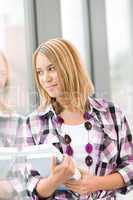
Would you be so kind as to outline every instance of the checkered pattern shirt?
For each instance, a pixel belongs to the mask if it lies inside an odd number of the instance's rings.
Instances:
[[[29,165],[24,165],[20,164],[23,169],[21,173],[19,172],[22,170],[18,170],[19,174],[26,183],[23,187],[18,185],[20,190],[17,190],[17,184],[15,189],[25,196],[25,190],[27,193],[26,199],[37,200],[42,199],[46,199],[51,200],[55,199],[64,200],[77,200],[75,199],[84,200],[90,199],[103,200],[114,200],[117,191],[122,194],[125,194],[130,191],[133,187],[133,146],[132,135],[129,128],[128,123],[125,116],[120,108],[111,103],[104,100],[95,99],[89,98],[90,105],[90,109],[89,113],[92,116],[90,120],[92,127],[90,131],[94,131],[93,145],[95,146],[95,150],[97,157],[97,161],[95,165],[95,176],[104,176],[110,174],[114,172],[119,172],[123,178],[126,186],[115,191],[98,191],[94,193],[89,197],[81,196],[71,191],[61,191],[57,189],[50,197],[46,198],[40,198],[37,194],[35,189],[37,184],[42,177],[40,173],[34,169]],[[23,125],[22,134],[19,134],[17,141],[24,146],[29,145],[36,145],[45,144],[50,142],[58,148],[61,152],[65,154],[63,145],[56,135],[56,133],[60,134],[60,130],[50,126],[54,123],[51,122],[57,117],[51,105],[46,108],[44,112],[39,113],[36,111],[27,117]]]
[[[129,128],[126,118],[120,108],[112,103],[104,100],[95,99],[89,98],[90,105],[91,109],[88,113],[92,116],[90,120],[93,129],[89,130],[94,132],[94,137],[92,140],[96,148],[95,149],[97,156],[97,162],[95,168],[95,176],[104,176],[112,173],[113,172],[119,172],[123,178],[126,186],[115,191],[98,191],[92,194],[91,193],[91,197],[83,197],[73,193],[70,191],[59,191],[58,188],[51,197],[43,199],[60,199],[64,200],[71,199],[110,199],[108,200],[115,199],[116,192],[123,194],[125,194],[133,188],[133,146],[132,135]],[[54,143],[54,137],[56,137],[56,130],[54,126],[51,130],[50,124],[56,115],[51,105],[43,112],[39,113],[35,112],[30,115],[27,119],[28,130],[28,134],[27,141],[29,145],[35,145],[44,144],[49,142],[49,138],[53,137],[53,141],[51,141],[62,153],[63,151],[62,145],[60,140]],[[29,195],[31,195],[33,199],[39,199],[35,192],[35,188],[37,183],[41,177],[38,172],[33,169],[34,173],[30,173],[28,183],[28,189]]]

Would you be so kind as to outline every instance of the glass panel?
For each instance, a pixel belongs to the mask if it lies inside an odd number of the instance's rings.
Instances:
[[[131,6],[130,4],[132,0],[112,0],[110,1],[106,0],[106,7],[107,27],[108,43],[108,47],[110,66],[110,81],[111,95],[112,101],[117,102],[124,110],[125,111],[129,121],[130,121],[130,126],[133,132],[133,76],[132,78],[133,70],[133,39],[131,22],[132,18]],[[118,198],[120,200],[125,199],[132,200],[133,192],[130,192],[128,195],[124,196],[119,195]]]
[[[28,79],[29,81],[28,76],[27,70],[28,68],[27,64],[26,49],[26,42],[25,25],[26,27],[24,12],[24,0],[11,0],[13,1],[7,0],[0,0],[0,48],[1,50],[5,55],[7,59],[9,65],[10,75],[10,81],[8,98],[7,103],[15,110],[16,110],[21,113],[24,113],[28,111],[29,104],[28,91],[28,84],[29,86]]]
[[[110,74],[111,92],[111,96],[113,101],[116,102],[121,105],[126,112],[131,123],[129,124],[133,124],[133,76],[132,78],[133,70],[133,38],[131,26],[132,19],[131,8],[130,3],[132,2],[129,0],[112,0],[110,1],[106,0],[106,7],[107,27],[108,43],[108,47],[110,66]],[[133,131],[133,126],[131,126],[131,127]]]

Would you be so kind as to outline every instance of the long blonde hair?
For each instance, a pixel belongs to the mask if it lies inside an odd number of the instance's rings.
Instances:
[[[65,97],[70,100],[71,106],[81,111],[81,112],[85,112],[87,100],[88,100],[88,96],[92,95],[94,91],[94,88],[91,80],[83,63],[79,53],[77,49],[68,41],[64,39],[60,38],[55,38],[57,39],[51,39],[46,42],[41,43],[39,47],[36,50],[33,56],[33,61],[34,67],[36,67],[36,58],[38,54],[41,54],[46,56],[55,67],[57,71],[63,90],[64,97]],[[37,88],[39,92],[40,98],[40,104],[44,108],[49,104],[54,102],[55,106],[56,104],[58,108],[58,111],[60,106],[56,100],[56,99],[51,98],[48,94],[42,87],[39,81],[39,79],[35,68],[35,78]]]

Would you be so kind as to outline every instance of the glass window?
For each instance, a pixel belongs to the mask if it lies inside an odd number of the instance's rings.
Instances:
[[[131,5],[130,5],[132,1],[128,0],[112,0],[110,1],[106,0],[106,12],[108,44],[108,49],[110,65],[110,79],[111,97],[114,102],[118,102],[121,106],[126,112],[131,123],[130,122],[131,126],[133,123],[133,76],[132,78],[133,70],[133,45],[132,22],[132,14]],[[132,125],[131,128],[133,131],[133,127]]]
[[[0,49],[5,55],[8,61],[10,72],[10,80],[8,100],[8,104],[10,104],[12,108],[16,110],[21,113],[25,113],[28,112],[29,106],[29,95],[28,91],[29,87],[29,76],[28,71],[28,67],[32,67],[28,65],[28,60],[33,58],[29,58],[26,53],[27,53],[27,42],[26,25],[27,23],[25,17],[25,1],[23,0],[0,0]]]

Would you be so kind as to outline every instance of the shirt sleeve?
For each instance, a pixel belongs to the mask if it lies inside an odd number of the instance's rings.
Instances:
[[[49,200],[52,198],[50,197],[42,197],[37,193],[36,188],[36,187],[38,183],[43,177],[41,177],[39,173],[35,170],[30,170],[30,173],[27,180],[27,193],[29,197],[30,197],[34,200],[34,199],[37,200]]]
[[[127,193],[133,189],[133,141],[132,136],[127,120],[125,116],[123,115],[121,120],[121,124],[119,132],[120,141],[120,161],[117,170],[121,175],[122,176],[125,183],[125,187],[119,189],[118,192],[122,194],[126,194]]]
[[[28,162],[26,166],[26,170],[27,176],[26,174],[27,179],[26,177],[26,182],[27,196],[30,197],[31,200],[47,200],[50,198],[48,197],[49,198],[44,198],[40,197],[38,193],[36,191],[36,187],[39,181],[43,178],[40,174],[36,169],[33,169],[32,165],[29,163]],[[23,137],[25,138],[23,141],[23,145],[24,143],[26,147],[27,146],[36,145],[34,141],[34,140],[31,129],[30,124],[30,122],[29,117],[26,121],[26,123],[24,125]],[[32,127],[33,131],[37,132],[36,130],[36,126],[38,127],[40,123],[39,118],[36,118],[35,121],[35,127]]]

